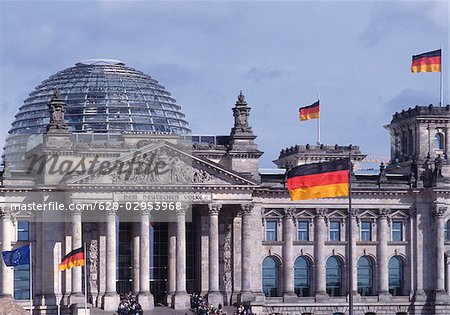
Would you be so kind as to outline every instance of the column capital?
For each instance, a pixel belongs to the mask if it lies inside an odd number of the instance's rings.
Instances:
[[[287,219],[292,219],[294,218],[295,210],[297,209],[293,208],[285,208],[284,211],[284,218]]]
[[[222,207],[222,204],[216,203],[210,203],[212,204],[208,204],[208,214],[211,216],[215,215],[219,215],[220,212]]]
[[[176,209],[176,212],[177,216],[185,216],[187,212],[189,206],[185,204],[182,204],[181,207]]]
[[[12,215],[10,211],[6,208],[2,208],[4,207],[0,208],[0,219],[11,219],[12,217]]]
[[[320,218],[323,219],[325,218],[327,213],[328,213],[328,209],[324,208],[320,208],[316,209],[316,218]]]
[[[151,214],[151,210],[147,209],[140,209],[139,213],[140,213],[141,216],[145,215],[149,215]]]
[[[432,213],[435,218],[442,218],[445,214],[447,210],[446,206],[441,205],[437,204],[435,204],[432,210]]]
[[[387,219],[389,218],[390,210],[391,209],[383,208],[379,210],[379,218],[382,219]]]
[[[254,207],[254,205],[250,203],[243,203],[245,204],[241,204],[241,212],[242,216],[250,215],[251,214]]]

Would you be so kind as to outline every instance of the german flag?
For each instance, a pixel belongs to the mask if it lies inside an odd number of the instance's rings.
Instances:
[[[298,166],[292,169],[287,172],[287,187],[292,201],[293,200],[304,200],[322,198],[348,196],[349,192],[349,158],[345,158],[329,162],[308,164]]]
[[[60,271],[64,271],[73,267],[85,266],[85,260],[84,247],[82,247],[77,249],[73,250],[65,256],[64,257],[59,265],[59,269]]]
[[[314,103],[314,104],[304,107],[299,108],[299,117],[300,121],[302,121],[319,118],[320,116],[320,107],[319,100]]]
[[[441,49],[429,52],[418,55],[414,55],[412,58],[411,72],[415,73],[424,72],[441,72]]]

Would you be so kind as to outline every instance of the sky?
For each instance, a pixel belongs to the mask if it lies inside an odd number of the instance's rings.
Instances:
[[[164,85],[182,107],[193,133],[228,135],[233,123],[232,110],[241,89],[252,109],[249,120],[257,139],[258,148],[265,153],[261,159],[261,167],[274,167],[271,161],[277,158],[282,148],[316,142],[316,121],[298,122],[298,108],[314,103],[320,94],[321,110],[321,139],[324,144],[359,145],[363,153],[375,156],[389,156],[389,136],[383,126],[389,123],[394,113],[418,105],[438,104],[439,100],[439,73],[412,74],[410,70],[411,56],[444,47],[445,104],[450,103],[449,92],[450,72],[449,29],[450,1],[278,1],[274,2],[226,1],[191,2],[183,1],[156,2],[152,1],[73,1],[43,2],[0,1],[0,143],[3,143],[15,115],[26,97],[41,81],[81,60],[97,58],[119,59],[129,66],[150,75]]]

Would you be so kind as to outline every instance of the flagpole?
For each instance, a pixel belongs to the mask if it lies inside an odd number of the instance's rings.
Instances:
[[[320,121],[321,117],[320,119],[321,114],[320,105],[320,93],[318,93],[319,110],[319,115],[317,125],[317,145],[320,145],[321,144],[320,135]]]
[[[443,50],[443,46],[441,45],[441,63],[440,80],[440,93],[439,98],[440,96],[440,102],[439,106],[443,106],[444,98],[444,90],[443,86],[444,82],[444,70],[443,55],[444,57]]]
[[[85,261],[84,266],[84,292],[85,290],[84,298],[85,302],[84,300],[85,315],[87,315],[87,293],[88,295],[87,288],[87,260],[86,247],[86,243],[84,243],[84,257]]]
[[[32,315],[33,313],[33,283],[32,279],[33,274],[32,269],[32,262],[33,258],[32,253],[32,245],[30,241],[30,259],[29,266],[30,286],[30,314]]]
[[[349,152],[349,165],[348,172],[349,182],[348,205],[348,250],[349,248],[348,257],[348,272],[349,286],[348,284],[349,290],[349,315],[354,315],[353,308],[353,243],[352,239],[353,235],[352,211],[352,201],[351,197],[352,193],[352,169],[351,152]]]

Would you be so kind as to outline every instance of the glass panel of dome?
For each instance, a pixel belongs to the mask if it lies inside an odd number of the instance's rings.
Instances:
[[[146,108],[139,108],[133,107],[135,108],[131,108],[131,113],[134,114],[143,114],[148,115],[148,109]]]
[[[153,121],[156,124],[162,124],[167,125],[168,123],[167,119],[163,118],[155,117],[154,116]]]
[[[137,131],[153,131],[153,126],[144,124],[134,124],[133,127],[134,125],[134,130]]]
[[[164,117],[164,112],[161,110],[152,110],[154,109],[150,110],[151,114],[151,115]]]
[[[131,118],[133,122],[142,123],[150,123],[150,118],[147,116],[135,116]]]
[[[170,128],[169,130],[168,126],[162,125],[154,125],[154,127],[155,131],[160,132],[170,132]]]
[[[180,124],[178,120],[170,119],[168,119],[168,123],[171,125],[179,126]]]

